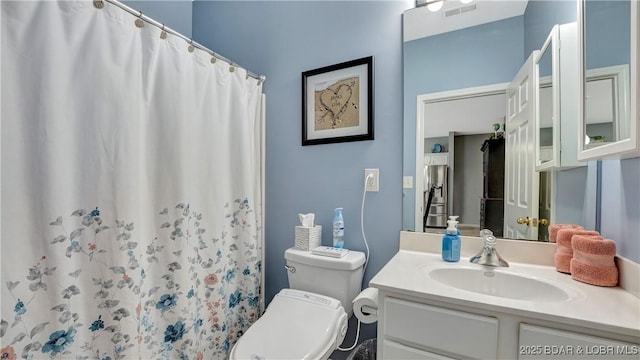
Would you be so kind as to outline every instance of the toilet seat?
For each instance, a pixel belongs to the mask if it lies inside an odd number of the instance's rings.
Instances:
[[[291,289],[283,289],[274,298],[261,318],[252,325],[233,347],[230,354],[230,359],[267,359],[327,359],[344,338],[347,327],[347,316],[341,304],[338,300],[325,296],[309,292]]]

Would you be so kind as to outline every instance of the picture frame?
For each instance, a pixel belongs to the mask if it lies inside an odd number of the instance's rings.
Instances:
[[[302,146],[357,141],[374,140],[373,93],[373,56],[366,57],[308,71],[302,72]]]

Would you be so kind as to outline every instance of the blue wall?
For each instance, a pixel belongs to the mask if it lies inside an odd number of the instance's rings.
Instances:
[[[152,1],[144,0],[128,0],[123,2],[128,6],[161,23],[187,37],[191,37],[192,31],[192,4],[191,0],[156,0]]]
[[[414,1],[337,2],[313,1],[213,1],[196,1],[193,5],[193,33],[196,40],[257,73],[267,75],[264,90],[267,96],[266,158],[266,297],[268,302],[280,289],[288,286],[283,257],[284,250],[293,245],[294,227],[298,221],[298,213],[316,212],[316,222],[323,226],[322,241],[325,246],[331,244],[331,224],[334,207],[344,207],[346,248],[364,251],[359,221],[365,168],[380,168],[380,192],[367,194],[365,214],[365,229],[371,252],[370,262],[365,275],[365,283],[397,252],[401,220],[402,140],[402,61],[401,14],[408,8],[414,6]],[[375,71],[375,140],[301,147],[301,72],[362,57],[374,55]],[[375,325],[368,325],[363,338],[375,337]]]
[[[602,218],[601,235],[616,241],[618,254],[636,262],[640,263],[640,158],[621,160],[602,160],[602,195],[601,200]]]
[[[524,15],[524,58],[534,50],[541,49],[552,28],[556,24],[563,24],[573,22],[577,20],[577,1],[555,0],[530,0],[527,5]]]

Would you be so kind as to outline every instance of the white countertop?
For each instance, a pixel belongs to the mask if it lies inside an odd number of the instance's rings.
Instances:
[[[524,274],[553,282],[557,285],[563,286],[576,296],[568,300],[556,302],[537,302],[511,299],[476,293],[455,288],[430,279],[424,270],[430,266],[479,266],[469,262],[469,257],[462,257],[459,263],[448,263],[442,260],[439,253],[405,250],[401,244],[401,249],[370,281],[369,285],[382,291],[392,292],[414,297],[438,301],[492,311],[592,328],[624,334],[640,338],[640,299],[629,292],[619,287],[598,287],[573,280],[570,275],[557,272],[553,266],[515,262],[503,255],[511,267],[496,270]]]

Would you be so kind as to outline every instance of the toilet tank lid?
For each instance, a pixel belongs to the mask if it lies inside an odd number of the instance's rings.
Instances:
[[[340,258],[336,258],[312,254],[311,252],[294,248],[290,248],[285,251],[285,259],[288,260],[319,267],[341,270],[354,270],[362,266],[365,261],[365,256],[362,252],[350,250],[346,255]]]

